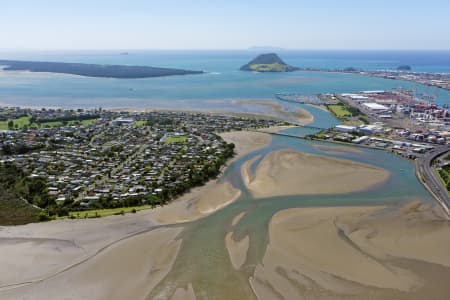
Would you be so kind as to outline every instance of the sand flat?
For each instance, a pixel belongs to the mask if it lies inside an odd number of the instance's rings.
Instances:
[[[235,150],[236,154],[241,156],[258,149],[259,148],[266,146],[270,143],[272,139],[271,135],[259,132],[251,131],[235,131],[231,132],[225,132],[218,134],[228,143],[235,143]]]
[[[252,193],[254,197],[258,198],[287,195],[314,194],[328,194],[347,193],[365,190],[388,179],[389,173],[382,169],[365,164],[357,163],[352,161],[302,153],[291,150],[280,150],[271,153],[266,156],[257,167],[255,174],[247,174],[248,179],[247,186]]]
[[[161,224],[169,224],[186,222],[196,220],[206,216],[218,210],[235,201],[240,195],[240,190],[236,189],[229,183],[218,183],[215,181],[210,181],[204,186],[198,188],[182,196],[178,199],[167,205],[151,212],[150,214],[154,220]]]
[[[376,218],[364,220],[364,222],[352,222],[358,231],[348,227],[349,221],[344,218],[336,220],[337,224],[342,226],[351,239],[356,243],[365,251],[373,255],[382,259],[392,257],[400,257],[418,260],[450,267],[450,229],[449,224],[442,216],[438,214],[431,208],[430,204],[425,204],[415,201],[405,207],[398,213],[379,216]]]
[[[0,291],[0,299],[113,299],[145,299],[151,289],[159,283],[170,270],[174,262],[182,241],[176,239],[182,228],[161,228],[126,239],[106,249],[91,259],[68,270],[44,281],[24,286],[18,289],[12,289]]]
[[[247,258],[247,255],[250,243],[250,239],[248,235],[238,241],[234,240],[233,236],[233,232],[229,232],[225,237],[225,244],[230,257],[231,262],[235,270],[239,270],[245,262]]]
[[[289,110],[285,110],[279,103],[275,101],[259,100],[240,100],[233,103],[239,105],[254,105],[259,106],[266,107],[271,109],[271,113],[276,116],[280,116],[284,118],[293,120],[298,123],[304,125],[308,124],[314,121],[314,116],[307,110],[302,108],[298,108],[294,111]],[[264,113],[267,114],[267,112]]]
[[[0,227],[0,269],[9,269],[9,272],[0,272],[0,282],[2,286],[46,277],[95,254],[98,250],[127,236],[147,230],[155,226],[155,222],[143,212],[121,216],[114,216],[98,219],[74,220],[66,219],[43,223],[36,223],[18,226]]]
[[[450,229],[446,220],[434,214],[427,208],[415,213],[416,217],[412,219],[407,213],[395,211],[386,214],[383,207],[325,207],[323,208],[297,208],[281,211],[273,216],[269,229],[270,242],[262,262],[256,269],[250,281],[255,293],[260,300],[275,299],[424,299],[425,295],[435,299],[444,299],[448,292],[447,284],[438,278],[450,273],[450,268],[444,269],[434,263],[445,263],[449,260],[441,253],[449,253],[450,247],[448,240]],[[408,247],[414,246],[419,232],[427,244],[428,250],[424,252],[423,247],[407,250]],[[393,257],[393,248],[397,256]],[[417,258],[424,262],[417,263]]]

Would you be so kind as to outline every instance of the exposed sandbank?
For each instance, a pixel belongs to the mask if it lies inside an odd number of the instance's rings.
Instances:
[[[427,206],[418,203],[418,207],[394,212],[386,212],[380,207],[340,207],[288,209],[275,214],[270,222],[269,233],[270,242],[261,265],[257,266],[254,276],[250,278],[251,285],[260,300],[281,298],[286,299],[444,299],[450,291],[448,284],[442,277],[447,278],[450,273],[449,263],[450,243],[450,229],[446,220],[438,216]]]
[[[161,228],[126,239],[106,249],[91,259],[51,278],[15,289],[0,291],[0,299],[7,299],[115,299],[119,300],[126,299],[145,299],[151,290],[165,277],[172,267],[180,247],[181,240],[176,240],[177,235],[181,232],[182,228]]]
[[[243,218],[246,214],[246,212],[241,212],[241,213],[234,217],[232,221],[232,225],[231,223],[232,226],[236,226]]]
[[[268,154],[259,164],[254,175],[250,170],[247,164],[243,166],[242,172],[248,188],[256,198],[260,198],[285,195],[316,194],[328,194],[347,193],[365,190],[388,179],[389,173],[382,169],[368,165],[347,160],[333,158],[303,153],[290,150],[280,150]]]
[[[164,224],[168,224],[186,222],[196,220],[222,208],[236,200],[240,195],[240,190],[236,189],[229,183],[218,183],[215,181],[211,181],[202,187],[196,188],[169,204],[165,206],[149,212],[149,216],[159,223]]]
[[[279,103],[274,101],[258,100],[240,100],[232,102],[233,104],[240,105],[253,105],[266,107],[271,109],[273,116],[281,117],[292,120],[300,124],[305,125],[310,123],[314,121],[314,116],[308,111],[302,108],[298,108],[294,111],[289,110],[285,110]],[[268,112],[260,112],[266,114]]]
[[[74,220],[66,219],[43,223],[36,223],[18,226],[0,227],[0,269],[4,270],[8,268],[9,272],[0,272],[0,286],[42,278],[52,274],[93,255],[102,248],[127,236],[152,228],[156,224],[143,212],[122,216],[114,216],[98,219]]]
[[[234,131],[230,132],[225,132],[218,134],[228,143],[235,143],[235,151],[237,155],[241,156],[253,151],[259,148],[266,146],[270,143],[272,139],[271,135],[263,133],[252,131]]]
[[[225,244],[232,264],[235,270],[239,270],[246,260],[249,247],[250,243],[250,239],[248,235],[238,241],[235,240],[233,236],[233,232],[228,232],[225,238]]]

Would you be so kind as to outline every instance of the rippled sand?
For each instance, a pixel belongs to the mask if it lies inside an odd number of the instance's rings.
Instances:
[[[444,278],[450,278],[450,230],[448,222],[429,207],[417,203],[400,211],[386,212],[380,207],[340,207],[288,209],[275,214],[270,224],[270,242],[262,263],[258,265],[250,282],[260,300],[270,299],[443,299],[450,294],[450,287]]]

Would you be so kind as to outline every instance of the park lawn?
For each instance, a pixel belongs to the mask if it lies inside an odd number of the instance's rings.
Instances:
[[[338,118],[352,117],[352,113],[351,112],[347,110],[346,106],[342,105],[328,105],[328,109]]]
[[[20,130],[23,126],[31,124],[30,123],[30,117],[28,116],[24,116],[24,117],[13,119],[14,125],[14,127],[17,123]],[[5,120],[7,121],[0,121],[0,130],[8,130],[8,124],[9,120]]]
[[[164,142],[164,143],[168,144],[166,143],[176,143],[185,142],[187,141],[187,137],[183,136],[179,136],[181,137],[170,137],[165,139]]]
[[[148,121],[137,121],[133,124],[138,127],[145,126],[147,122]]]
[[[93,210],[79,211],[75,211],[69,212],[69,217],[75,218],[78,219],[84,219],[86,216],[87,213],[87,218],[103,217],[120,214],[123,210],[123,213],[131,213],[132,210],[139,211],[150,209],[153,207],[150,205],[142,205],[144,206],[128,207],[117,208],[109,209],[101,209]]]

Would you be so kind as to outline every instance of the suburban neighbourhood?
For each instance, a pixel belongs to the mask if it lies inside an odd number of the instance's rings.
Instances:
[[[225,131],[245,130],[284,124],[282,121],[226,115],[182,112],[116,112],[99,109],[91,110],[79,110],[3,108],[1,114],[9,129],[0,130],[0,144],[2,151],[1,164],[12,164],[22,170],[30,178],[45,179],[48,196],[43,199],[31,199],[31,203],[41,208],[49,209],[50,214],[67,215],[70,211],[100,208],[113,208],[146,205],[160,205],[219,174],[221,168],[233,154],[234,144],[227,144],[217,133]]]

